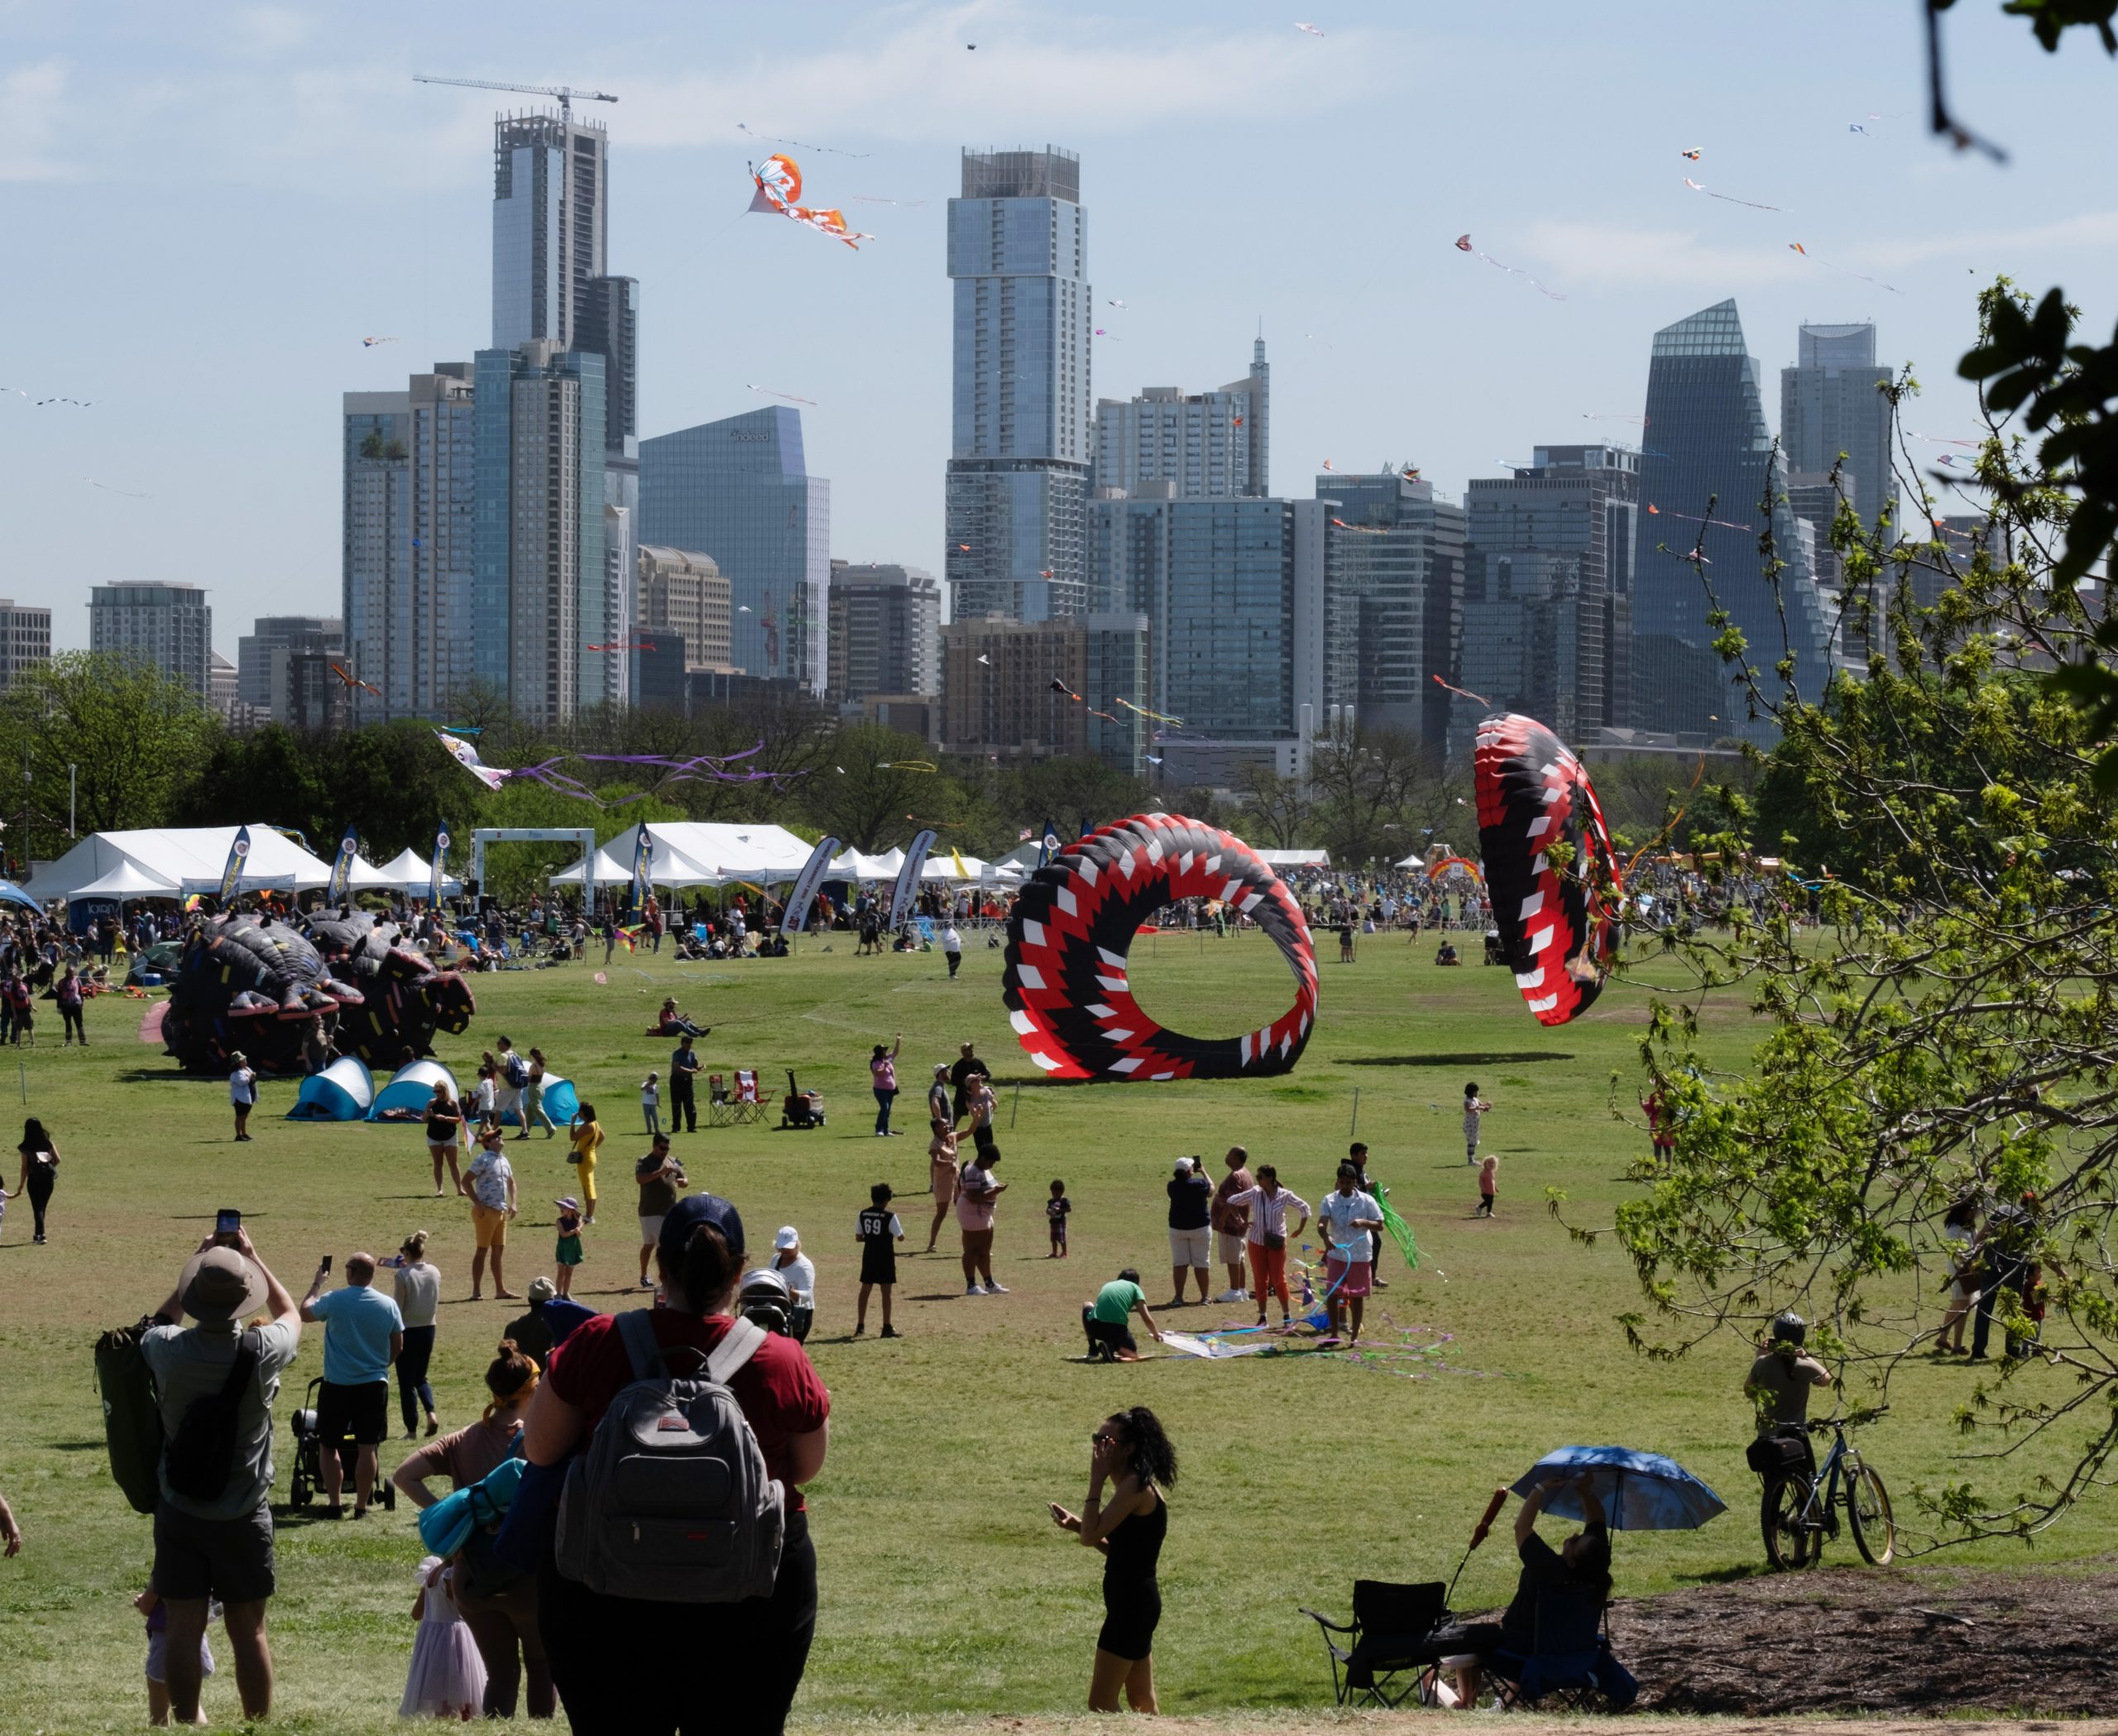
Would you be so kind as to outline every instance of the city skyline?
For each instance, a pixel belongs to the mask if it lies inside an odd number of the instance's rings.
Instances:
[[[649,12],[624,41],[582,41],[556,7],[529,6],[502,56],[466,21],[386,4],[343,23],[266,7],[208,8],[206,27],[179,29],[141,7],[96,20],[16,12],[0,26],[0,161],[26,254],[55,264],[19,286],[20,328],[40,335],[8,381],[93,400],[89,410],[0,415],[22,601],[52,606],[56,648],[86,643],[88,586],[110,578],[101,549],[151,539],[172,580],[209,588],[223,656],[252,617],[290,608],[336,612],[340,475],[332,405],[483,348],[491,325],[493,98],[411,84],[414,70],[562,79],[619,91],[609,127],[616,260],[645,285],[638,429],[656,434],[755,408],[750,385],[817,400],[803,415],[814,468],[835,477],[833,555],[933,566],[943,537],[936,472],[948,453],[950,309],[934,266],[961,147],[1062,142],[1082,156],[1082,201],[1095,213],[1095,394],[1227,377],[1229,354],[1264,329],[1278,372],[1274,463],[1284,475],[1411,458],[1450,496],[1575,425],[1590,440],[1640,411],[1649,335],[1698,307],[1733,296],[1763,370],[1792,363],[1799,324],[1877,321],[1882,365],[1916,359],[1925,389],[1913,426],[1962,434],[1972,397],[1953,369],[1971,338],[1972,294],[2001,269],[2034,289],[2064,281],[2092,330],[2108,328],[2118,212],[2082,209],[2051,170],[2093,167],[2110,146],[2067,136],[2061,116],[2106,76],[2084,41],[2046,57],[2010,22],[1959,8],[1949,22],[1957,104],[2014,153],[2007,170],[1930,141],[1919,125],[1917,46],[1904,19],[1794,4],[1763,43],[1714,17],[1641,58],[1621,16],[1551,9],[1550,30],[1333,16],[1315,42],[1263,7],[1170,7],[1150,22],[1005,6],[792,8],[770,21]],[[794,151],[815,184],[876,237],[855,255],[796,226],[739,216],[761,143],[735,122],[860,156]],[[1477,71],[1507,64],[1507,89],[1597,74],[1621,100],[1585,116],[1525,114]],[[1354,222],[1348,197],[1446,159],[1447,195],[1421,173],[1417,218]],[[259,425],[199,381],[254,375],[301,410]],[[229,468],[250,478],[244,535],[229,537],[210,475]],[[1566,295],[1560,304],[1449,246],[1467,228],[1475,244]],[[235,274],[198,233],[272,236]],[[1690,193],[1683,174],[1785,210],[1759,214]],[[1816,258],[1897,285],[1898,296],[1791,252],[1796,239]],[[1397,95],[1413,75],[1430,95],[1409,118]]]

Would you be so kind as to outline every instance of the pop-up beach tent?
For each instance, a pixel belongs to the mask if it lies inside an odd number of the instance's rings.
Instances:
[[[453,1098],[458,1091],[453,1074],[446,1067],[431,1058],[413,1061],[399,1068],[376,1095],[367,1120],[409,1119],[414,1115],[421,1115],[432,1098],[434,1084],[446,1082]]]
[[[286,1120],[351,1121],[363,1119],[376,1096],[372,1077],[367,1065],[356,1057],[347,1056],[333,1062],[328,1067],[303,1080],[296,1101]]]

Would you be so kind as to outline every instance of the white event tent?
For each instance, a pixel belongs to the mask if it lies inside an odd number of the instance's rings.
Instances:
[[[63,856],[43,868],[26,890],[41,901],[92,898],[173,897],[218,889],[237,828],[232,826],[96,832],[81,840]],[[332,866],[262,822],[249,824],[250,849],[242,873],[241,890],[304,891],[324,888],[331,879]],[[356,856],[350,880],[356,890],[386,884],[372,866]]]
[[[650,877],[656,885],[678,887],[790,880],[798,875],[814,846],[778,825],[717,822],[648,822],[646,828],[654,845]],[[598,848],[594,869],[598,886],[629,882],[640,827],[635,825]],[[577,861],[549,877],[553,885],[580,885],[586,861]]]
[[[425,895],[432,887],[432,864],[408,846],[399,856],[374,870],[378,884]],[[444,875],[443,894],[460,894],[463,888],[456,878]],[[360,884],[356,875],[355,885]]]

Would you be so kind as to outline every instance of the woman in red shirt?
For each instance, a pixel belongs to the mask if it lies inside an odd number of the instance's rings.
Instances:
[[[779,1733],[806,1666],[817,1610],[816,1561],[799,1487],[819,1474],[827,1453],[829,1398],[799,1343],[773,1334],[729,1382],[756,1437],[769,1474],[786,1487],[785,1535],[775,1588],[771,1597],[706,1606],[605,1596],[560,1575],[547,1536],[539,1570],[539,1623],[561,1699],[576,1733]],[[648,1312],[655,1337],[673,1374],[699,1366],[734,1323],[730,1307],[742,1273],[745,1242],[740,1216],[727,1200],[702,1193],[685,1197],[664,1219],[656,1249],[664,1306]],[[533,1467],[558,1467],[585,1446],[605,1411],[635,1377],[615,1319],[606,1314],[582,1323],[555,1353],[526,1419],[525,1454]]]

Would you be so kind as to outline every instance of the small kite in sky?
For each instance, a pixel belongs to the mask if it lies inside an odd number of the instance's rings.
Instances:
[[[1334,527],[1360,534],[1387,535],[1389,531],[1385,528],[1354,525],[1341,519],[1334,517],[1330,521]]]
[[[1402,467],[1399,473],[1404,480],[1416,482],[1421,479],[1421,468],[1416,465],[1408,464]]]
[[[1054,576],[1055,569],[1046,568],[1040,570],[1040,576],[1049,579]]]
[[[1938,444],[1957,446],[1973,450],[1977,449],[1977,443],[1968,440],[1929,436],[1912,431],[1908,437],[1931,444]]]
[[[587,644],[585,648],[591,651],[601,652],[613,651],[635,651],[654,652],[658,649],[654,641],[617,641],[602,644]]]
[[[1471,254],[1491,266],[1512,275],[1522,276],[1531,285],[1550,299],[1565,300],[1565,295],[1547,288],[1525,271],[1507,266],[1473,246],[1469,234],[1465,233],[1457,238],[1454,245],[1460,251]]]
[[[1162,757],[1152,755],[1143,755],[1143,758],[1149,763],[1158,765],[1163,765],[1164,761]]]
[[[1724,202],[1737,204],[1749,208],[1771,211],[1780,211],[1782,208],[1736,198],[1732,196],[1713,192],[1689,177],[1684,177],[1684,184],[1692,190]]]
[[[30,400],[35,408],[59,405],[84,408],[90,407],[94,400],[83,400],[67,396],[53,396],[46,398]],[[0,387],[0,390],[13,390],[27,400],[29,395],[17,388]]]
[[[1121,309],[1127,309],[1128,305],[1121,299],[1109,299],[1106,301],[1108,305]]]
[[[956,546],[960,552],[970,552],[971,544],[960,543]]]
[[[362,340],[364,348],[376,347],[381,344],[400,341],[396,336],[364,336]]]
[[[1741,532],[1754,534],[1754,526],[1699,517],[1676,511],[1671,508],[1666,515],[1695,523],[1726,528]],[[1651,516],[1665,516],[1664,510],[1649,502],[1646,509]]]
[[[1700,567],[1712,564],[1712,560],[1696,549],[1678,554],[1676,558]]]
[[[1695,161],[1699,161],[1702,156],[1702,150],[1698,147],[1683,150],[1680,154],[1686,160]]]
[[[746,383],[745,389],[758,395],[774,396],[791,402],[817,407],[817,401],[793,395],[778,391],[754,384]]]
[[[750,606],[738,606],[736,612],[741,613],[753,613],[754,611]]]
[[[1245,419],[1240,415],[1232,418],[1232,425],[1236,428],[1240,428],[1244,425]]]
[[[1060,678],[1053,677],[1049,683],[1050,690],[1061,693],[1071,699],[1079,701],[1081,696],[1074,691]]]
[[[986,655],[981,654],[975,659],[977,663],[990,667],[990,659]]]
[[[1325,33],[1314,23],[1296,22],[1294,27],[1300,31],[1319,39],[1324,39]]]
[[[1114,341],[1124,341],[1104,328],[1094,328],[1094,334],[1100,338],[1108,338]]]
[[[1866,127],[1859,123],[1849,123],[1847,128],[1848,132],[1871,137],[1874,137],[1867,133]]]
[[[750,170],[755,189],[749,211],[779,214],[834,237],[857,251],[859,242],[875,237],[848,228],[841,213],[836,209],[807,207],[798,204],[803,185],[801,173],[794,161],[783,153],[775,153]]]
[[[1643,427],[1648,425],[1648,419],[1643,417],[1597,413],[1583,413],[1583,419],[1610,420],[1638,424]]]
[[[1810,254],[1804,246],[1797,241],[1788,243],[1790,250],[1825,268],[1875,285],[1890,293],[1903,295],[1904,291],[1875,277],[1833,263]]]
[[[1112,703],[1143,717],[1181,728],[1184,724],[1181,718],[1158,712],[1135,704],[1122,697],[1115,697]]]
[[[1320,468],[1328,472],[1335,470],[1333,461],[1328,458],[1321,462]]]
[[[743,122],[736,122],[737,129],[747,136],[763,142],[786,145],[826,154],[841,155],[855,158],[866,158],[871,153],[857,153],[798,141],[757,135]]]
[[[106,492],[122,496],[128,498],[141,499],[153,498],[151,495],[122,490],[101,482],[93,478],[84,478],[88,485]]]

